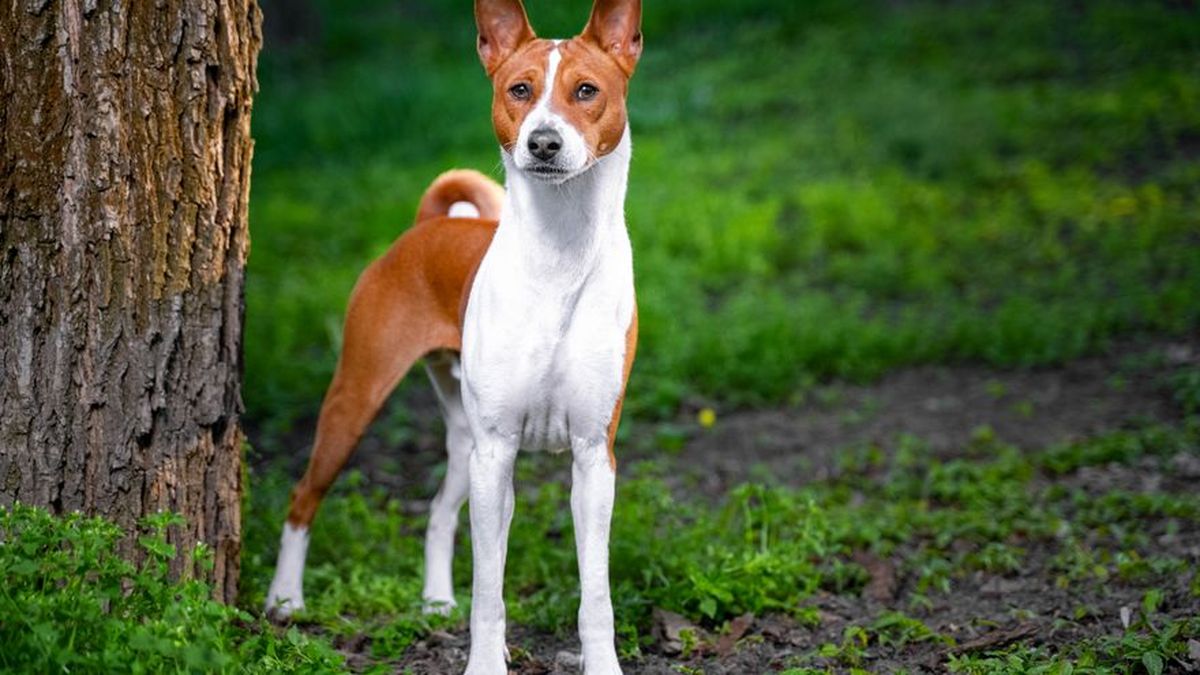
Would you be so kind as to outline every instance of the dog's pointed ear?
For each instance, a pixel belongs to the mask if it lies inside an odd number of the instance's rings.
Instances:
[[[522,45],[536,37],[528,19],[521,0],[475,0],[474,8],[478,31],[477,50],[487,73],[490,77],[498,67]]]
[[[641,0],[595,0],[591,16],[581,36],[608,52],[614,58],[627,75],[632,75],[642,51],[641,16]]]

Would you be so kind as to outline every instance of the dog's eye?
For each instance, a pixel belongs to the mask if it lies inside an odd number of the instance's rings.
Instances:
[[[532,88],[526,83],[519,83],[512,86],[508,89],[509,94],[515,99],[524,101],[529,100],[532,94]]]
[[[575,96],[579,101],[587,101],[593,99],[599,92],[598,88],[589,83],[582,84],[576,89]]]

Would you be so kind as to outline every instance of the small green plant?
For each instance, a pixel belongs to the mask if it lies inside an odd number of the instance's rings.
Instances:
[[[931,641],[946,644],[952,644],[952,640],[940,635],[918,619],[911,617],[899,612],[886,612],[871,624],[870,628],[876,642],[881,645],[903,646],[910,643]]]
[[[699,637],[695,629],[689,628],[685,628],[680,631],[680,637],[682,644],[681,656],[685,659],[689,658],[699,643]]]
[[[1020,569],[1024,558],[1024,551],[1018,547],[1002,542],[993,541],[987,543],[979,550],[968,555],[967,560],[968,566],[975,567],[987,571],[1000,574],[1016,572]]]
[[[1200,634],[1200,620],[1192,618],[1169,621],[1164,628],[1143,630],[1135,627],[1127,630],[1119,637],[1106,637],[1082,641],[1059,651],[1043,648],[1020,645],[981,655],[950,656],[947,663],[948,670],[953,673],[986,674],[1008,674],[1041,673],[1052,674],[1081,672],[1112,673],[1146,672],[1151,675],[1160,675],[1166,672],[1187,672],[1191,665],[1188,653],[1188,643]]]
[[[0,670],[14,672],[340,672],[343,659],[325,643],[307,638],[294,629],[283,633],[242,611],[211,600],[211,587],[196,579],[171,580],[167,571],[172,560],[206,558],[205,551],[179,552],[166,540],[167,527],[184,522],[178,516],[163,513],[146,517],[137,540],[146,557],[140,566],[131,565],[117,554],[117,544],[126,534],[109,521],[70,514],[60,518],[18,503],[9,508],[0,507],[0,646]]]
[[[1200,368],[1189,368],[1175,374],[1170,378],[1170,384],[1176,401],[1187,415],[1192,415],[1200,413]]]
[[[861,665],[866,656],[870,640],[870,636],[866,629],[860,626],[852,625],[845,628],[841,643],[827,643],[818,648],[818,653],[821,657],[832,660],[841,665],[849,667],[857,667]]]

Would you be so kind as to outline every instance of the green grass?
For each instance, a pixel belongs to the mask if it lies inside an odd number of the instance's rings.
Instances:
[[[953,603],[957,589],[983,572],[1002,576],[1031,566],[1027,550],[1045,551],[1050,580],[1082,599],[1099,583],[1131,590],[1143,599],[1124,632],[1055,648],[1029,645],[956,657],[948,665],[959,672],[1060,672],[1073,663],[1086,672],[1122,672],[1139,663],[1185,664],[1187,640],[1200,638],[1200,588],[1191,560],[1163,551],[1151,522],[1194,530],[1200,522],[1200,495],[1130,492],[1118,488],[1085,490],[1060,480],[1085,468],[1124,465],[1163,473],[1179,453],[1194,453],[1200,441],[1196,419],[1181,427],[1147,427],[1023,454],[982,433],[966,453],[979,459],[939,459],[915,439],[901,439],[884,460],[799,489],[746,483],[713,503],[670,486],[666,462],[643,462],[618,487],[611,556],[615,612],[622,655],[635,661],[650,642],[651,609],[667,608],[714,632],[742,613],[790,615],[805,626],[824,622],[809,600],[818,592],[856,596],[868,579],[856,551],[895,561],[898,575],[916,580],[895,608],[846,626],[840,638],[794,656],[796,669],[868,667],[879,651],[919,644],[953,646],[955,639],[921,620],[932,599]],[[339,636],[365,635],[380,669],[432,630],[461,627],[469,604],[469,542],[460,537],[454,577],[463,606],[448,618],[421,615],[421,550],[425,517],[406,513],[399,499],[345,480],[327,500],[313,530],[303,632],[272,628],[244,611],[212,603],[202,582],[167,583],[165,563],[177,553],[161,538],[169,517],[152,518],[141,541],[151,560],[139,570],[119,560],[112,549],[120,531],[103,521],[73,516],[59,520],[31,508],[0,511],[0,666],[10,669],[124,670],[131,662],[147,670],[270,670],[336,671],[342,666],[329,644]],[[572,528],[565,489],[555,482],[523,481],[507,564],[506,597],[511,621],[549,634],[571,635],[578,598]],[[242,606],[259,607],[284,509],[285,480],[275,470],[255,480],[246,526]],[[1056,626],[1095,621],[1084,607],[1071,620],[1056,607]],[[1014,616],[1040,610],[1014,605]]]
[[[146,518],[138,542],[148,556],[141,567],[135,567],[118,556],[115,545],[125,533],[109,521],[72,514],[58,519],[44,511],[18,504],[10,508],[0,507],[0,672],[190,673],[199,672],[259,673],[329,671],[338,669],[342,658],[326,643],[306,637],[296,629],[277,631],[260,618],[211,600],[211,588],[199,580],[169,580],[166,567],[177,556],[207,557],[204,549],[179,553],[166,540],[166,528],[182,520],[165,513]]]
[[[919,580],[908,604],[919,609],[932,597],[945,596],[979,571],[1005,575],[1027,567],[1026,548],[1040,545],[1052,549],[1050,583],[1081,590],[1100,580],[1147,588],[1195,573],[1188,559],[1161,555],[1145,523],[1170,520],[1200,524],[1200,496],[1111,490],[1092,493],[1046,481],[1087,467],[1123,464],[1164,469],[1175,455],[1196,451],[1200,430],[1194,422],[1183,428],[1153,426],[1048,448],[1028,456],[982,434],[968,454],[991,460],[937,459],[918,440],[906,439],[876,480],[877,466],[845,471],[838,479],[799,489],[746,484],[731,491],[717,503],[677,497],[664,481],[670,470],[665,462],[641,462],[618,487],[611,553],[614,604],[623,654],[634,658],[649,641],[651,609],[659,606],[714,629],[742,614],[788,614],[805,623],[815,619],[805,600],[818,590],[851,595],[859,593],[868,575],[852,558],[858,550],[901,560],[899,572]],[[405,516],[398,500],[379,489],[364,491],[359,478],[351,478],[328,499],[313,529],[307,616],[331,631],[373,635],[376,657],[395,657],[430,629],[461,623],[467,615],[462,607],[450,619],[428,619],[420,614],[423,517]],[[507,566],[506,589],[510,620],[538,630],[570,636],[578,601],[576,567],[566,487],[534,480],[519,495]],[[273,473],[260,480],[247,531],[244,602],[256,607],[268,583],[278,525],[285,512],[286,481]],[[893,612],[862,628],[874,642],[948,640]],[[469,541],[460,537],[454,575],[461,602],[470,583]]]
[[[1086,641],[1065,653],[1057,654],[1036,647],[1020,646],[981,656],[952,657],[947,665],[949,672],[996,675],[1066,675],[1072,673],[1109,674],[1139,672],[1157,675],[1179,669],[1186,658],[1188,641],[1200,635],[1200,617],[1155,626],[1149,615],[1139,620],[1138,630],[1130,631],[1118,638],[1103,638]]]
[[[688,395],[738,405],[782,401],[827,378],[867,379],[908,363],[970,361],[1011,367],[1050,364],[1103,349],[1113,338],[1138,332],[1181,333],[1200,327],[1199,233],[1200,15],[1162,3],[859,3],[752,0],[738,3],[646,3],[646,53],[633,83],[630,106],[636,146],[627,208],[639,292],[642,341],[628,408],[637,417],[668,417]],[[498,175],[498,152],[489,121],[490,88],[472,50],[473,25],[457,2],[359,2],[352,8],[325,0],[316,3],[323,28],[301,47],[266,46],[253,125],[257,139],[252,207],[254,243],[247,286],[246,399],[250,416],[277,429],[315,409],[335,361],[345,300],[358,272],[409,225],[419,194],[435,174],[451,166],[472,166]],[[534,25],[549,35],[572,35],[584,21],[587,3],[530,2]]]

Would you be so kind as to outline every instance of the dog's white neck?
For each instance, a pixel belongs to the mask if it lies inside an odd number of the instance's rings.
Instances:
[[[582,174],[559,184],[544,182],[530,177],[516,167],[508,153],[503,153],[506,170],[506,200],[499,223],[498,238],[512,238],[523,262],[542,273],[586,274],[602,251],[612,245],[615,236],[628,247],[628,235],[625,227],[624,208],[631,151],[630,131],[627,126],[621,140],[613,151],[597,160],[591,168]]]

